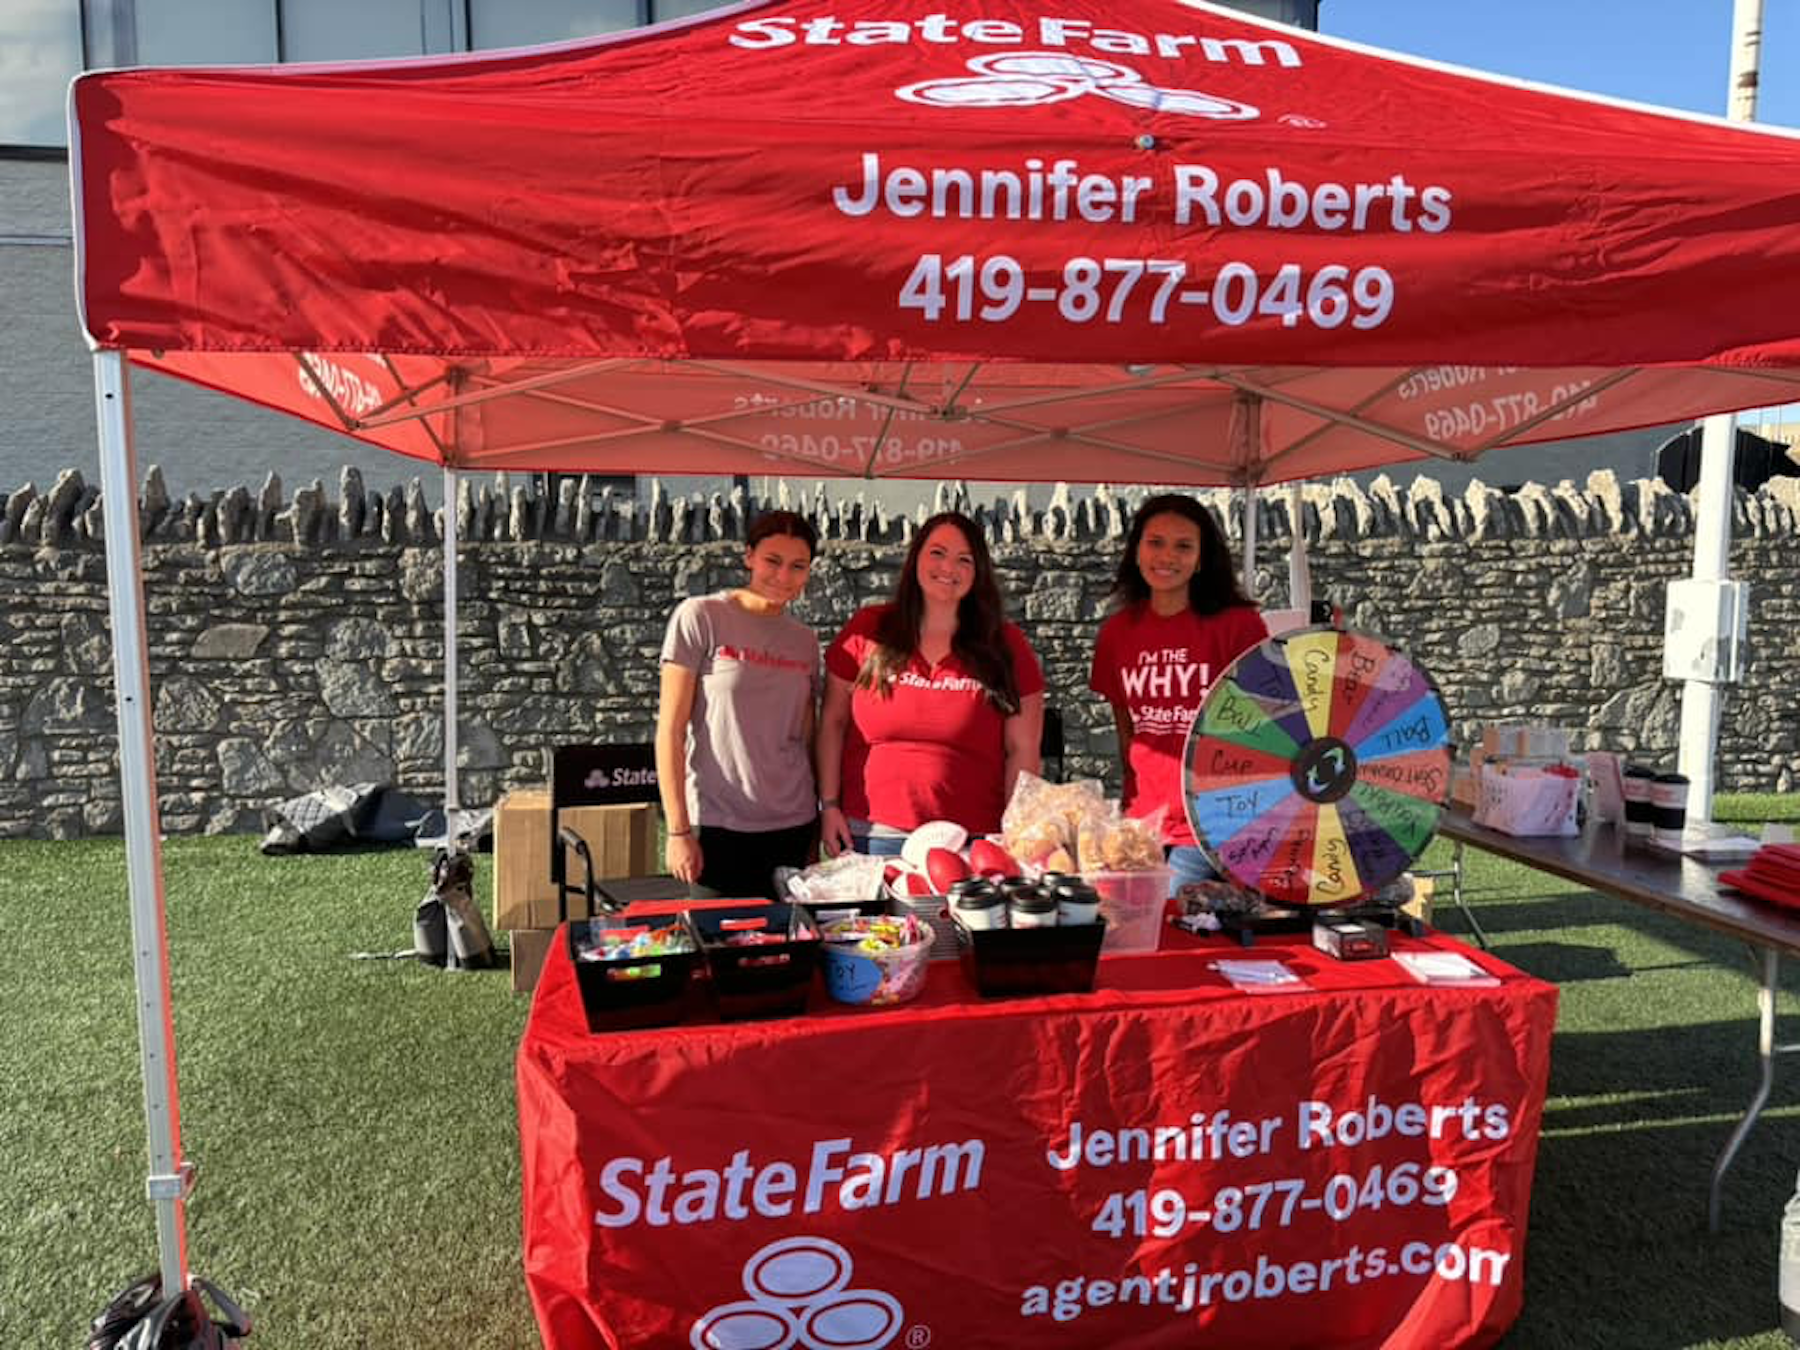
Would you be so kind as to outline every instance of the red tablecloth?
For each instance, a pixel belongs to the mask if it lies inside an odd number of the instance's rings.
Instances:
[[[986,1347],[1447,1346],[1490,1344],[1516,1317],[1522,1299],[1524,1238],[1556,1002],[1554,988],[1440,937],[1395,946],[1461,950],[1500,979],[1492,988],[1423,987],[1391,961],[1340,964],[1296,943],[1198,943],[1170,933],[1186,950],[1104,960],[1092,995],[977,1001],[954,964],[937,965],[918,1003],[874,1012],[836,1007],[816,988],[811,1015],[787,1020],[589,1035],[564,942],[552,945],[518,1057],[526,1276],[546,1346],[771,1350],[982,1350]],[[1280,955],[1312,989],[1250,996],[1229,987],[1211,961]]]

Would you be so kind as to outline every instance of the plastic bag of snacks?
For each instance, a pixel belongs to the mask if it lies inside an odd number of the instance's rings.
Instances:
[[[1103,816],[1089,816],[1082,820],[1077,831],[1077,855],[1080,870],[1085,873],[1104,871],[1139,871],[1162,867],[1165,859],[1160,837],[1165,808],[1160,807],[1147,817],[1125,816],[1116,803],[1109,803],[1109,811]]]
[[[1105,818],[1109,809],[1100,784],[1090,779],[1055,785],[1031,774],[1021,774],[1002,817],[1002,841],[1008,853],[1029,872],[1076,871],[1077,841],[1083,822]]]
[[[914,914],[892,916],[850,916],[821,925],[827,990],[837,1001],[852,1004],[890,1005],[905,1002],[917,996],[924,986],[934,931]]]
[[[794,899],[810,905],[837,903],[859,903],[879,896],[886,859],[869,855],[845,852],[790,874],[786,882],[787,893]]]

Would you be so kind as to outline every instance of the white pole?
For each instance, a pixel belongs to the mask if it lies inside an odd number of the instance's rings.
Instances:
[[[1729,414],[1704,418],[1692,577],[1696,579],[1720,581],[1728,577],[1731,515],[1734,492],[1735,418]],[[1678,750],[1678,769],[1689,781],[1687,810],[1689,821],[1701,826],[1712,820],[1716,767],[1716,748],[1722,717],[1724,686],[1711,680],[1689,679],[1683,681]]]
[[[1303,515],[1304,505],[1301,483],[1293,480],[1288,486],[1288,503],[1292,534],[1289,559],[1289,607],[1300,612],[1303,623],[1308,622],[1312,600],[1312,589]]]
[[[1242,489],[1241,495],[1243,515],[1242,574],[1244,592],[1251,599],[1256,600],[1255,572],[1258,543],[1257,512],[1258,491],[1255,485],[1246,482]]]
[[[456,832],[455,814],[459,811],[457,723],[458,687],[457,582],[458,532],[457,471],[446,463],[443,470],[444,518],[444,641],[445,653],[443,742],[445,759],[444,771],[446,847],[454,847]]]
[[[187,1287],[185,1200],[190,1171],[181,1156],[178,1099],[150,695],[129,378],[121,353],[102,350],[93,355],[118,733],[120,776],[150,1171],[146,1188],[154,1205],[162,1286],[166,1294]]]
[[[1736,438],[1735,415],[1725,414],[1704,419],[1692,575],[1696,580],[1725,581],[1729,574]],[[1683,682],[1678,759],[1680,771],[1689,779],[1688,820],[1702,824],[1711,821],[1715,786],[1716,752],[1724,689],[1716,682],[1690,679]],[[1735,0],[1727,114],[1735,121],[1755,121],[1761,40],[1762,0]]]
[[[1258,494],[1256,479],[1262,447],[1260,425],[1263,399],[1258,395],[1240,395],[1237,401],[1235,422],[1241,439],[1236,447],[1236,460],[1242,471],[1243,540],[1242,545],[1242,572],[1244,593],[1254,602],[1257,596],[1255,571],[1258,542]]]

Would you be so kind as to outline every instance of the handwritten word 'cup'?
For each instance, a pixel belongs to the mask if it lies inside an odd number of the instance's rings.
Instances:
[[[1165,88],[1147,83],[1139,72],[1128,67],[1094,58],[1051,52],[987,54],[969,59],[966,66],[976,74],[973,78],[945,78],[916,83],[895,90],[898,98],[931,106],[952,107],[1042,106],[1092,94],[1144,110],[1224,120],[1250,120],[1261,115],[1256,107],[1197,91]]]

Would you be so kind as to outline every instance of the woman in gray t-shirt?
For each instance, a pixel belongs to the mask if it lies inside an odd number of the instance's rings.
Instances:
[[[682,601],[671,616],[661,654],[661,682],[655,745],[659,783],[667,830],[666,864],[671,875],[694,886],[725,896],[774,896],[773,872],[780,866],[804,867],[816,847],[817,803],[811,756],[822,670],[817,636],[785,610],[804,590],[818,539],[812,525],[797,513],[780,511],[761,515],[749,533],[745,555],[747,583],[734,589]]]

